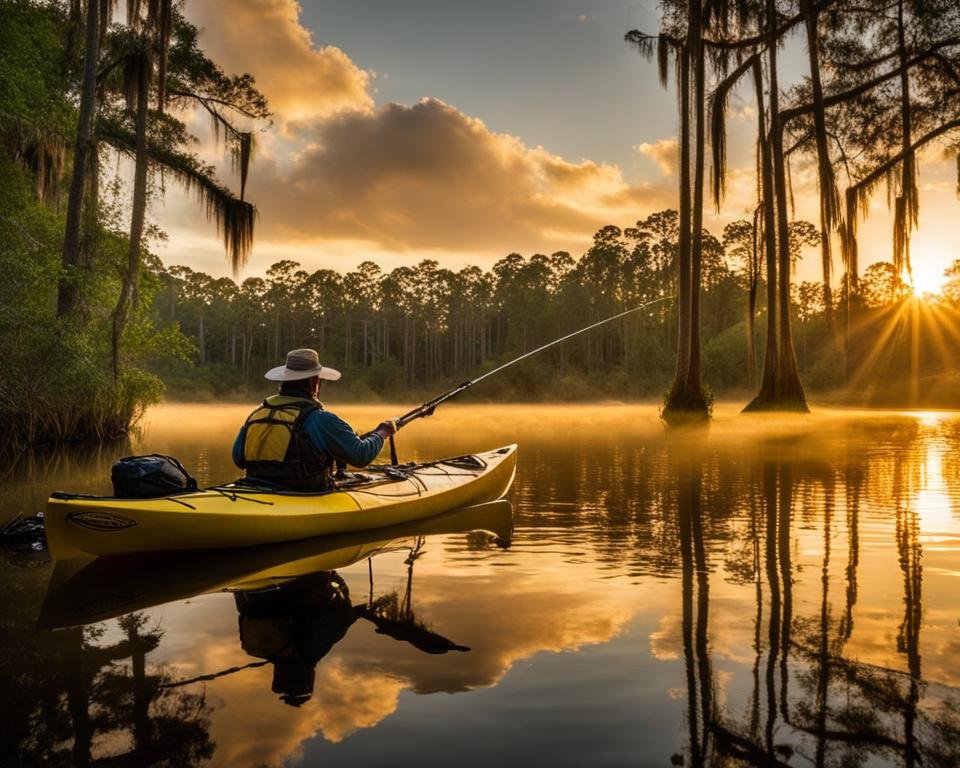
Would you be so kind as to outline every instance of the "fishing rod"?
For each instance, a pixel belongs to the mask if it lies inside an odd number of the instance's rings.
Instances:
[[[646,308],[654,304],[673,298],[673,296],[665,296],[645,303],[599,321],[549,342],[537,348],[503,364],[471,380],[466,381],[433,399],[426,402],[395,420],[397,431],[416,419],[432,415],[437,406],[455,397],[481,381],[529,357],[564,341],[595,328]],[[397,465],[397,460],[393,435],[390,435],[391,464]]]

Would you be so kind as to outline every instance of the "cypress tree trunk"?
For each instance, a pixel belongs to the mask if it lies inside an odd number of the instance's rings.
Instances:
[[[120,366],[120,341],[128,320],[131,307],[136,304],[136,298],[143,230],[145,221],[148,165],[146,134],[150,73],[149,55],[144,41],[142,50],[138,55],[136,93],[135,161],[131,222],[127,264],[120,295],[113,315],[112,344],[112,365],[114,382],[118,382]]]
[[[99,0],[87,2],[83,77],[77,133],[75,140],[71,181],[68,198],[65,229],[61,258],[63,270],[58,287],[57,316],[62,317],[70,313],[78,303],[78,291],[76,269],[80,260],[80,231],[82,207],[88,163],[88,157],[92,149],[93,119],[95,111],[97,69],[99,58],[100,23],[99,16]]]
[[[787,207],[785,166],[783,150],[783,130],[778,115],[773,118],[772,134],[774,138],[772,149],[775,187],[777,203],[778,255],[779,266],[778,283],[779,315],[778,384],[777,397],[773,404],[776,409],[809,412],[799,373],[792,336],[790,317],[790,289],[791,265]]]
[[[751,391],[756,387],[756,357],[755,318],[759,278],[759,219],[762,209],[759,205],[754,212],[751,251],[751,261],[749,267],[749,282],[746,323],[747,337],[747,358],[748,372],[747,383]]]
[[[699,0],[688,0],[687,41],[681,53],[680,79],[681,121],[679,243],[679,323],[677,368],[674,381],[666,401],[663,417],[668,423],[709,417],[709,409],[702,390],[700,368],[699,294],[702,259],[702,229],[705,132],[705,62],[703,57],[701,7]],[[691,73],[692,75],[695,106],[694,169],[692,186],[690,177],[691,107]]]
[[[685,385],[687,410],[707,416],[709,411],[703,392],[701,378],[700,309],[700,293],[702,264],[703,202],[705,147],[705,65],[701,26],[699,22],[700,14],[699,2],[692,3],[695,7],[698,22],[695,28],[694,58],[696,67],[695,80],[695,105],[696,109],[693,202],[691,244],[690,327],[690,342],[689,361]]]
[[[758,139],[760,155],[761,188],[764,223],[764,247],[767,272],[766,297],[767,303],[767,318],[764,363],[759,393],[746,407],[744,411],[761,410],[775,397],[777,358],[777,288],[776,223],[770,145],[765,116],[762,69],[758,61],[753,68],[754,81],[758,110]],[[771,46],[770,56],[775,56]]]
[[[764,371],[760,392],[744,410],[789,410],[807,412],[808,408],[798,371],[790,324],[790,283],[791,271],[785,163],[783,148],[783,127],[780,119],[776,45],[769,45],[768,49],[770,122],[769,145],[761,161],[772,169],[773,195],[769,194],[769,178],[764,171],[764,180],[768,188],[765,192],[765,215],[770,217],[769,206],[773,200],[776,217],[775,224],[767,219],[768,232],[766,237],[768,274],[768,333]],[[772,40],[776,29],[776,10],[774,0],[767,0],[768,30]],[[780,328],[774,327],[774,314]]]
[[[691,335],[690,318],[691,278],[691,192],[690,165],[690,54],[688,45],[680,50],[679,97],[680,101],[679,184],[678,291],[677,303],[678,312],[677,362],[674,380],[667,396],[663,416],[667,423],[685,410],[684,403],[685,386],[688,374]]]

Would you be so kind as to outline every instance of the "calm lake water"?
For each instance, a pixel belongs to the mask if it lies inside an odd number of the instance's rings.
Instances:
[[[288,765],[785,765],[960,766],[960,414],[820,411],[809,417],[745,417],[722,405],[708,430],[666,434],[650,406],[449,406],[398,435],[401,460],[453,455],[518,442],[519,464],[508,511],[502,505],[473,516],[452,516],[421,536],[382,543],[370,534],[331,552],[324,542],[275,555],[268,570],[252,556],[139,558],[100,572],[45,561],[42,555],[5,553],[0,631],[2,765],[147,764],[235,766]],[[248,407],[165,405],[150,411],[133,445],[22,461],[6,475],[0,519],[38,511],[52,488],[107,493],[110,463],[122,453],[157,452],[175,455],[204,483],[231,480],[230,445]],[[362,431],[402,408],[342,406],[336,410]]]

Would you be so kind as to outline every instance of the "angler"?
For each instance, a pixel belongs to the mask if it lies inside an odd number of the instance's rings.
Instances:
[[[246,472],[248,478],[269,482],[290,490],[303,491],[328,491],[334,487],[333,470],[335,463],[339,462],[363,468],[371,463],[381,451],[385,440],[393,435],[397,428],[392,420],[385,420],[364,437],[360,437],[348,423],[324,408],[318,397],[322,382],[340,380],[341,372],[320,364],[317,352],[311,349],[297,349],[288,353],[285,365],[271,369],[264,375],[267,380],[280,382],[279,393],[267,398],[249,416],[237,435],[232,452],[234,463]]]

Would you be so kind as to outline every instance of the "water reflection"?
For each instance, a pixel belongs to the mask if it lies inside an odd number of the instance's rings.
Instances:
[[[98,765],[107,760],[111,765],[145,765],[150,764],[197,765],[212,757],[215,746],[209,735],[211,706],[201,694],[166,689],[171,671],[148,666],[147,656],[159,646],[164,633],[141,614],[123,616],[109,637],[103,628],[75,628],[22,645],[15,643],[27,639],[18,633],[5,633],[5,651],[20,651],[21,657],[5,662],[13,683],[4,693],[4,754],[10,765]]]
[[[819,602],[815,613],[793,617],[792,515],[797,496],[791,463],[770,460],[763,463],[762,531],[756,505],[751,505],[747,533],[752,541],[756,602],[753,632],[752,690],[746,716],[734,717],[716,705],[717,687],[708,639],[710,570],[703,539],[703,470],[698,458],[680,463],[677,513],[680,536],[684,664],[686,672],[688,737],[685,751],[671,757],[674,764],[706,765],[724,764],[729,757],[759,765],[791,765],[795,758],[815,764],[869,765],[876,761],[905,765],[956,765],[960,759],[960,698],[955,690],[946,689],[924,702],[925,681],[921,670],[920,635],[923,614],[921,529],[917,511],[903,498],[904,476],[917,468],[904,461],[894,462],[894,531],[897,559],[902,579],[903,614],[895,635],[896,652],[905,656],[906,670],[887,668],[848,656],[843,650],[852,635],[857,586],[860,511],[856,480],[864,476],[844,472],[847,486],[847,555],[843,611],[835,619],[830,594],[837,472],[821,478],[819,578]],[[767,611],[767,644],[762,647],[763,610]],[[768,596],[764,601],[761,574],[761,549]]]
[[[10,710],[26,715],[7,732],[8,745],[24,764],[197,765],[211,758],[216,747],[209,734],[211,707],[202,684],[268,664],[272,669],[271,689],[285,703],[299,708],[313,696],[316,666],[361,618],[371,624],[377,632],[432,656],[471,650],[430,629],[415,613],[413,599],[414,564],[425,551],[427,536],[463,531],[487,531],[472,542],[491,541],[506,547],[512,531],[510,503],[501,501],[449,513],[424,521],[370,531],[254,549],[60,561],[39,618],[45,627],[67,626],[56,634],[42,633],[36,655],[21,660],[18,677],[27,683],[27,706]],[[174,671],[162,663],[148,664],[148,656],[159,648],[164,632],[160,623],[152,624],[144,611],[122,612],[134,604],[139,610],[174,597],[183,598],[224,587],[232,592],[239,620],[239,646],[258,661],[184,679],[174,679]],[[375,595],[372,556],[403,550],[407,571],[404,591]],[[318,565],[348,566],[365,558],[369,569],[369,593],[365,602],[354,606],[346,581],[334,570],[315,570]],[[26,645],[28,621],[17,626]],[[112,616],[119,616],[111,626],[101,622]],[[68,753],[57,745],[73,741]]]
[[[134,762],[148,753],[195,765],[374,764],[387,748],[394,765],[518,763],[686,765],[957,765],[960,760],[960,641],[955,595],[960,565],[960,419],[951,415],[825,413],[804,419],[740,418],[722,411],[708,431],[663,434],[652,410],[586,406],[573,410],[505,408],[501,425],[481,406],[456,411],[457,431],[437,420],[404,437],[407,456],[446,455],[517,439],[521,446],[512,517],[516,529],[509,549],[497,546],[494,536],[464,534],[474,523],[369,540],[341,539],[322,549],[300,544],[233,555],[149,557],[3,570],[8,602],[0,612],[0,657],[14,685],[1,701],[7,719],[0,747],[23,763]],[[228,478],[229,457],[218,436],[157,432],[149,447],[183,457],[205,482]],[[55,485],[71,487],[81,469],[67,460],[64,475],[45,476],[43,468],[15,500]],[[48,582],[42,624],[70,628],[36,633],[33,625]],[[374,411],[359,410],[349,418],[369,422]]]
[[[353,605],[347,584],[336,571],[323,571],[306,575],[277,585],[256,590],[236,590],[234,596],[239,618],[239,641],[244,652],[262,661],[170,684],[177,687],[210,680],[245,669],[270,664],[273,671],[271,690],[286,704],[298,707],[310,700],[314,692],[316,666],[347,633],[353,624],[361,618],[371,622],[379,633],[407,643],[425,653],[434,654],[471,650],[432,631],[416,618],[412,609],[412,582],[414,561],[424,545],[424,537],[418,537],[410,549],[407,585],[403,597],[390,593],[374,599],[372,586],[367,604]]]

